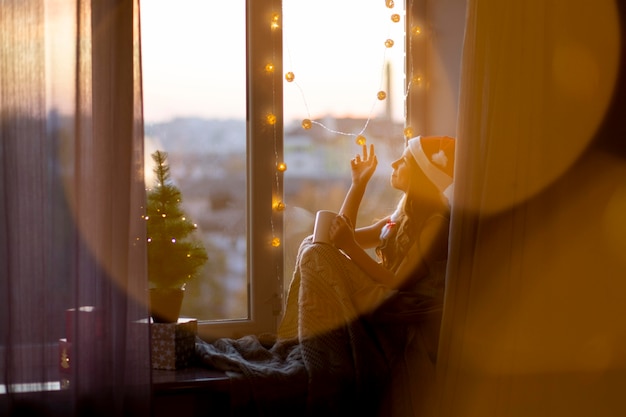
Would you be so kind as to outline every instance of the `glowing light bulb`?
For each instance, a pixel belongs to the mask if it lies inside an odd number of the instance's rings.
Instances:
[[[271,29],[275,29],[279,28],[280,15],[277,13],[273,13],[271,19],[271,21],[270,25]]]
[[[286,206],[285,206],[284,202],[280,201],[275,204],[274,205],[274,209],[277,211],[282,211],[284,210]]]
[[[267,63],[265,67],[265,71],[268,73],[273,73],[275,68],[273,64],[271,63]]]
[[[149,243],[153,240],[149,237],[148,239],[147,239],[148,244]]]
[[[266,116],[266,121],[269,125],[273,125],[276,123],[277,119],[277,118],[274,114],[270,113]]]
[[[391,17],[392,22],[397,23],[401,20],[399,19],[401,19],[399,14],[392,14]]]
[[[389,48],[393,47],[394,43],[395,42],[391,39],[387,39],[385,42],[385,46],[388,48]]]
[[[287,166],[286,163],[282,162],[281,162],[277,164],[277,169],[279,172],[283,172],[287,170]]]
[[[355,141],[357,145],[361,146],[366,144],[366,140],[365,136],[361,135],[359,135],[356,137],[356,141]]]
[[[304,119],[302,122],[302,128],[306,130],[311,129],[312,125],[312,121],[309,119]]]
[[[385,100],[387,96],[385,92],[383,91],[379,91],[377,94],[378,101],[379,100]]]
[[[287,82],[291,82],[294,81],[295,77],[294,73],[292,72],[288,72],[285,74],[285,78]]]
[[[172,238],[171,241],[172,243],[176,243],[176,239],[174,238]]]
[[[408,125],[405,129],[404,127],[403,133],[405,138],[409,138],[413,137],[413,128],[409,126]]]
[[[271,242],[271,245],[274,247],[279,247],[281,244],[281,242],[279,238],[278,237],[274,237]]]
[[[162,215],[162,218],[165,218],[166,216],[166,215],[164,212]]]

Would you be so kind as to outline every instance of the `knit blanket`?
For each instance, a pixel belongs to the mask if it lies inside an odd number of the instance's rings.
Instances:
[[[203,364],[226,372],[232,380],[232,405],[235,415],[307,415],[311,416],[360,415],[378,415],[378,400],[388,380],[389,368],[387,357],[368,321],[361,318],[361,312],[352,299],[360,270],[332,245],[314,244],[308,239],[301,245],[287,299],[285,313],[277,335],[270,341],[251,335],[238,339],[220,339],[211,343],[197,339],[196,346],[197,357]]]

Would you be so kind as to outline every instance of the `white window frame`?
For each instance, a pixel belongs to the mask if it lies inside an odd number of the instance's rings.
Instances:
[[[222,337],[236,338],[249,334],[275,333],[282,313],[283,248],[272,246],[272,239],[277,238],[283,241],[283,213],[273,208],[275,202],[283,200],[283,174],[277,171],[277,163],[283,160],[283,94],[282,71],[282,0],[246,0],[246,88],[247,110],[246,118],[247,204],[246,208],[248,306],[249,317],[245,319],[212,321],[200,321],[198,328],[199,336],[206,341]],[[269,113],[276,115],[276,124],[269,125],[266,118]],[[271,72],[266,70],[267,63],[272,63],[275,69]],[[276,26],[271,25],[273,16],[277,16]]]

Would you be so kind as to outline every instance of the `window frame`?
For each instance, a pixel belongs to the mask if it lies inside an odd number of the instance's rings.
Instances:
[[[275,203],[283,200],[283,174],[277,171],[277,164],[283,160],[283,140],[284,136],[282,62],[283,49],[282,34],[282,0],[246,0],[246,123],[247,197],[246,218],[248,223],[246,230],[247,252],[248,318],[243,319],[213,320],[199,320],[198,335],[206,341],[224,337],[238,338],[250,334],[275,333],[283,311],[284,303],[284,251],[282,246],[275,247],[270,243],[274,237],[284,241],[282,211],[274,209]],[[406,75],[416,65],[428,65],[425,39],[410,42],[408,38],[414,25],[424,26],[428,15],[427,0],[404,0],[402,4],[405,20],[405,52],[404,69],[406,90],[410,81]],[[405,99],[405,124],[412,126],[426,126],[428,118],[425,109],[426,93],[423,89],[411,88]],[[276,123],[270,126],[265,119],[270,112],[276,116]],[[272,16],[278,16],[277,26],[271,27]],[[275,66],[271,73],[266,70],[268,62]]]
[[[277,238],[283,241],[283,216],[281,211],[274,209],[275,203],[283,199],[283,174],[276,169],[283,156],[283,99],[282,66],[282,0],[246,0],[246,158],[247,162],[246,187],[246,218],[248,308],[249,316],[245,319],[198,321],[198,335],[206,341],[222,337],[238,338],[248,334],[275,333],[282,313],[283,297],[283,246],[272,246],[272,239]],[[269,124],[266,117],[270,114],[276,115],[275,124]],[[274,66],[273,71],[267,71],[265,66],[271,62]],[[278,18],[275,25],[271,24],[274,17]]]

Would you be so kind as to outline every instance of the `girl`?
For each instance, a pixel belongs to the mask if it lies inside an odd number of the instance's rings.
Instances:
[[[357,213],[367,185],[376,168],[377,160],[373,145],[366,147],[351,162],[352,182],[338,215],[334,218],[329,231],[331,243],[313,243],[311,236],[305,239],[300,246],[278,337],[260,338],[250,335],[237,339],[219,339],[212,343],[196,339],[196,354],[202,363],[230,373],[233,415],[258,415],[359,416],[391,416],[432,415],[429,408],[434,395],[434,366],[436,357],[444,284],[449,217],[448,199],[454,163],[454,140],[446,137],[418,137],[408,141],[401,157],[392,164],[391,185],[404,193],[393,214],[364,228],[354,229]],[[378,256],[377,261],[365,251],[374,247]]]
[[[355,229],[357,213],[367,185],[378,165],[374,145],[363,146],[362,153],[351,160],[352,182],[341,208],[329,230],[332,244],[314,243],[310,237],[301,243],[288,296],[286,311],[278,334],[283,338],[298,338],[309,376],[309,405],[323,404],[323,412],[353,409],[355,405],[349,398],[369,399],[362,403],[362,411],[370,414],[379,407],[378,397],[383,394],[385,415],[412,415],[416,412],[424,413],[433,395],[434,366],[436,358],[447,256],[451,192],[454,162],[454,139],[447,137],[417,137],[408,141],[401,157],[392,163],[391,186],[404,193],[392,214],[366,227]],[[365,250],[375,248],[378,259],[374,259]]]

